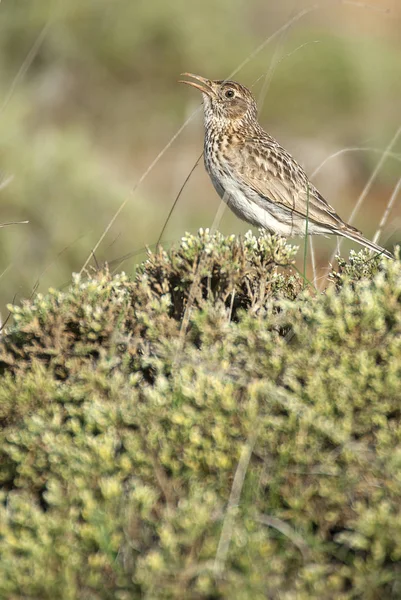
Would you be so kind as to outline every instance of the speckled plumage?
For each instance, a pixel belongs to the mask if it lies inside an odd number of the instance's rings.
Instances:
[[[257,107],[251,92],[239,83],[231,81],[212,81],[196,75],[185,74],[196,81],[182,81],[199,89],[203,94],[205,131],[204,150],[205,167],[217,192],[238,217],[254,225],[286,237],[304,235],[306,231],[306,219],[308,215],[308,234],[326,235],[331,234],[343,236],[387,256],[392,256],[389,252],[363,237],[359,231],[342,220],[309,180],[304,170],[284,148],[260,126],[257,120]]]

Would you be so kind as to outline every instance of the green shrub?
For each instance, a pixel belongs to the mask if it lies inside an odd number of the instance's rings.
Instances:
[[[15,324],[1,340],[0,432],[0,598],[116,599],[211,598],[338,599],[369,599],[401,597],[401,428],[400,417],[401,349],[401,262],[369,259],[369,253],[355,254],[332,275],[335,282],[323,295],[306,288],[292,267],[296,249],[271,236],[236,238],[201,231],[197,236],[185,236],[179,248],[150,254],[132,281],[123,274],[95,273],[84,280],[77,277],[66,292],[53,291],[12,309]]]

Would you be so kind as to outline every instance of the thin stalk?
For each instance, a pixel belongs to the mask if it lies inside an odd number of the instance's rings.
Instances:
[[[187,176],[178,193],[171,207],[166,220],[165,221],[157,241],[156,247],[158,247],[162,239],[162,237],[165,231],[174,210],[182,193],[192,174],[196,168],[203,155],[203,150],[198,158]]]
[[[307,242],[308,238],[308,234],[309,214],[309,205],[310,195],[309,184],[307,184],[307,201],[306,220],[305,229],[304,248],[303,267],[304,289],[305,287],[305,282],[307,281],[306,277],[307,255],[308,246]]]
[[[315,254],[312,236],[310,236],[309,241],[310,245],[311,259],[312,268],[313,276],[313,282],[315,285],[315,281],[317,276],[317,270]]]
[[[306,277],[304,275],[301,271],[296,265],[291,265],[291,269],[292,268],[303,278],[304,282],[305,283],[306,283],[317,292],[319,291],[311,281]]]
[[[401,176],[392,193],[389,201],[381,221],[377,230],[374,236],[373,241],[375,243],[377,243],[384,227],[386,223],[392,207],[400,191],[401,187]]]
[[[401,134],[401,125],[397,130],[393,137],[385,149],[381,157],[373,171],[370,177],[356,203],[354,208],[348,220],[348,224],[352,225],[353,220],[362,204],[367,196],[379,172],[389,156],[392,150]],[[338,254],[343,240],[341,239],[336,250],[332,255],[329,262],[331,263],[334,261],[336,254]]]
[[[127,196],[116,211],[97,242],[91,251],[80,271],[80,276],[83,273],[90,261],[94,253],[95,253],[106,236],[108,232],[134,193],[158,162],[185,128],[190,121],[200,109],[200,107],[195,111],[194,111],[178,130],[170,139],[168,143],[163,148],[142,175],[132,190],[130,195]]]

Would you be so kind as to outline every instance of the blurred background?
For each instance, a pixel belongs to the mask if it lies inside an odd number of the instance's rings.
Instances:
[[[181,72],[188,71],[214,78],[226,78],[242,64],[235,78],[251,88],[259,101],[261,122],[311,174],[326,160],[313,182],[346,221],[386,150],[388,154],[373,180],[353,223],[372,239],[401,174],[401,136],[395,136],[401,124],[401,3],[397,0],[373,0],[369,3],[324,0],[307,12],[309,4],[303,1],[245,0],[204,0],[199,4],[180,0],[34,0],[3,0],[0,5],[0,222],[30,220],[28,225],[16,225],[0,229],[0,310],[5,317],[5,304],[69,282],[72,272],[79,271],[121,204],[127,203],[106,234],[90,264],[110,262],[113,268],[133,273],[145,247],[156,243],[171,207],[183,183],[202,150],[203,132],[199,93],[176,83]],[[212,225],[218,206],[218,199],[201,162],[186,185],[162,238],[168,246],[186,232]],[[394,205],[379,242],[389,247],[401,240],[401,196]],[[218,228],[224,233],[243,233],[250,228],[226,210]],[[325,266],[335,246],[335,239],[314,239],[319,266]],[[192,114],[194,116],[134,192],[134,187],[152,162]],[[120,265],[116,259],[129,253],[134,253]],[[343,252],[354,246],[344,243]]]

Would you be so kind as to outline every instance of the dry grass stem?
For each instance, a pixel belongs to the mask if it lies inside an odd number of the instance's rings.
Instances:
[[[257,516],[257,521],[267,526],[275,529],[281,533],[291,541],[300,551],[305,561],[307,561],[310,557],[310,550],[307,544],[303,538],[287,523],[279,518],[267,515],[261,514]]]
[[[221,576],[223,574],[231,540],[232,539],[233,527],[244,483],[246,474],[253,451],[258,435],[258,428],[255,426],[242,450],[235,474],[233,483],[229,499],[215,558],[214,565],[214,571],[217,576]]]
[[[121,204],[106,227],[98,241],[92,249],[80,271],[80,275],[83,273],[90,261],[93,255],[97,250],[118,217],[125,207],[127,203],[152,170],[182,132],[190,121],[191,121],[200,109],[200,106],[190,115],[176,133],[172,136],[167,144],[163,148],[142,175],[132,190],[130,194]]]
[[[356,203],[352,212],[347,222],[352,225],[354,218],[358,212],[369,192],[372,186],[375,179],[389,156],[392,149],[396,143],[398,139],[401,134],[401,125],[397,130],[393,137],[390,141],[388,145],[385,149],[381,157],[371,175]],[[342,239],[340,239],[336,251],[332,255],[330,259],[329,263],[333,263],[335,256],[339,254],[342,242]]]
[[[378,229],[374,235],[373,242],[377,243],[387,222],[390,212],[399,193],[401,188],[401,176],[392,193],[380,223]]]

